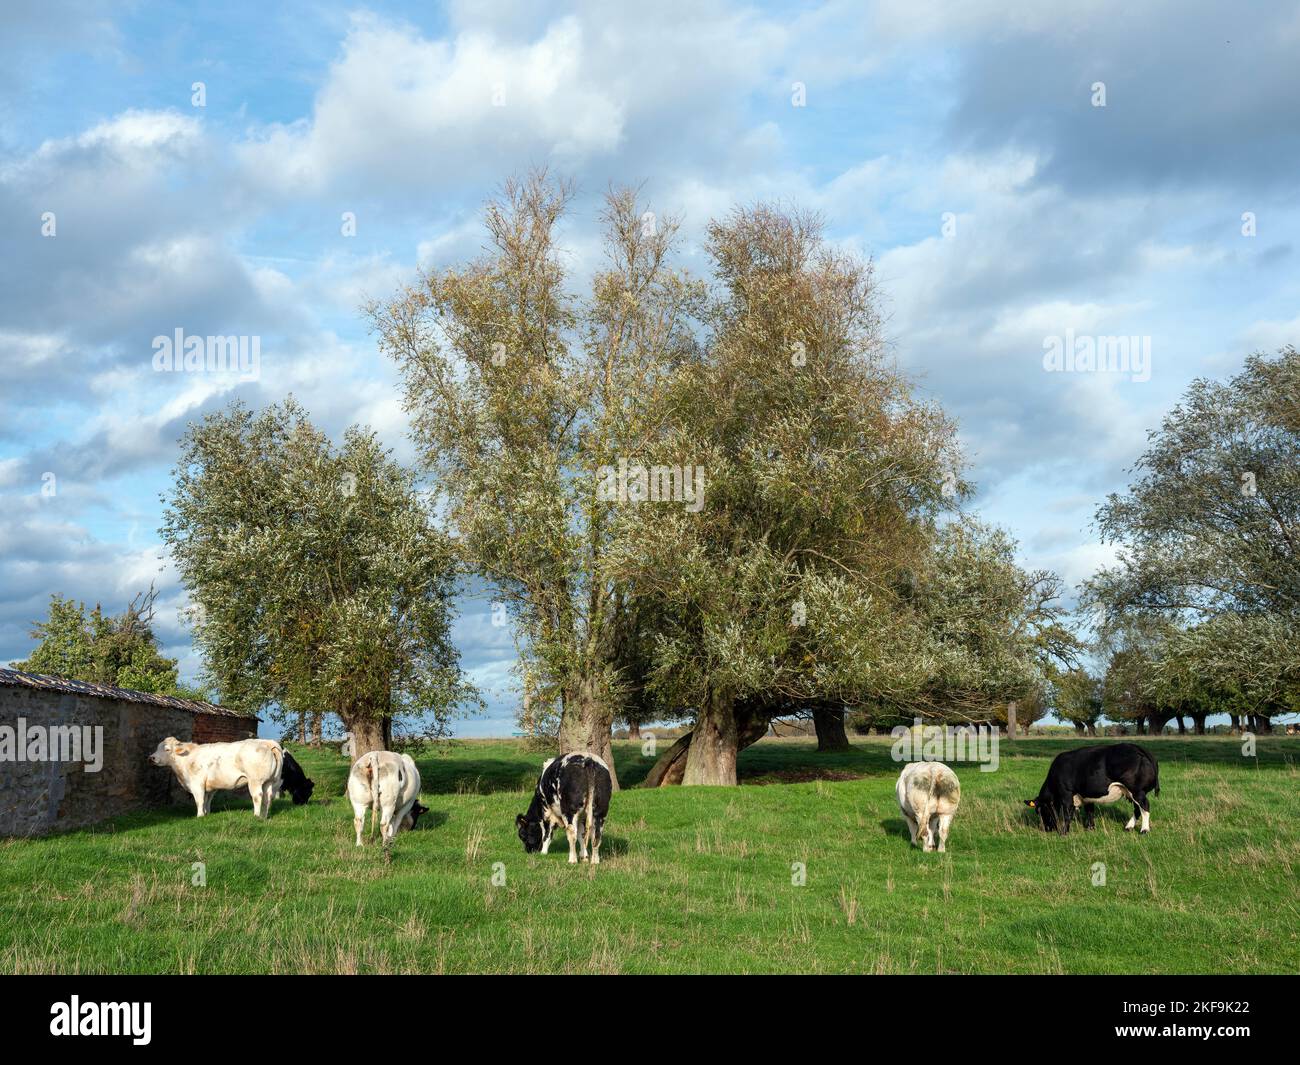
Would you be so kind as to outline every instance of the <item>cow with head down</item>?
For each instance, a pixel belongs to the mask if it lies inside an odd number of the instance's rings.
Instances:
[[[252,800],[255,816],[268,819],[273,798],[280,787],[284,753],[278,742],[266,739],[247,739],[233,742],[200,744],[184,742],[170,736],[160,742],[150,759],[154,765],[170,767],[181,784],[194,798],[199,818],[210,812],[212,798],[216,791],[247,787]]]
[[[295,805],[302,805],[309,802],[314,790],[314,781],[307,777],[301,766],[288,751],[283,751],[284,759],[281,778],[282,789],[290,794]]]
[[[378,826],[383,845],[387,850],[400,828],[414,830],[420,816],[429,810],[417,801],[421,790],[421,777],[413,759],[408,755],[385,751],[372,751],[358,759],[351,768],[347,783],[347,795],[353,808],[357,847],[362,846],[362,832],[366,811],[370,811],[372,837]]]
[[[586,752],[573,752],[545,762],[528,811],[517,815],[516,822],[518,835],[527,853],[547,854],[555,828],[564,826],[569,846],[569,863],[577,864],[579,860],[576,844],[581,842],[581,860],[587,861],[590,847],[590,864],[598,864],[603,828],[608,812],[612,790],[612,776],[606,763],[597,755]],[[585,818],[585,830],[578,827]]]
[[[1023,802],[1038,813],[1043,830],[1067,835],[1077,810],[1081,817],[1084,829],[1094,829],[1094,806],[1114,803],[1126,798],[1133,803],[1133,814],[1123,828],[1129,832],[1140,822],[1139,835],[1150,832],[1150,807],[1148,794],[1160,795],[1157,760],[1146,748],[1130,743],[1117,743],[1072,749],[1056,755],[1037,796]]]

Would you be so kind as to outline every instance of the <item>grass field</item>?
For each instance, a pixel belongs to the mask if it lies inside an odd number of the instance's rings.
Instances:
[[[1130,804],[1101,809],[1097,831],[1060,837],[1039,832],[1022,798],[1035,794],[1052,756],[1075,741],[1038,738],[1003,744],[998,772],[957,766],[964,792],[946,855],[912,849],[892,791],[898,770],[885,740],[858,741],[849,753],[819,756],[807,741],[764,740],[741,756],[741,788],[626,789],[613,797],[600,866],[569,866],[563,837],[549,856],[525,855],[514,829],[543,758],[510,741],[466,741],[419,758],[428,813],[415,832],[399,834],[390,864],[376,845],[354,848],[350,807],[342,796],[347,764],[333,753],[294,749],[318,787],[308,808],[278,800],[269,822],[255,821],[247,794],[223,793],[202,822],[184,807],[135,815],[89,830],[41,839],[0,841],[0,972],[352,973],[455,972],[1147,973],[1300,971],[1300,839],[1296,811],[1300,743],[1264,737],[1255,760],[1242,758],[1238,739],[1144,740],[1159,758],[1162,795],[1152,799],[1152,834],[1122,832]],[[618,744],[615,757],[625,787],[643,777],[651,762],[632,744]],[[206,886],[192,886],[195,862],[205,863]],[[806,884],[791,883],[796,861],[806,866]],[[1106,885],[1092,886],[1097,862],[1105,864]]]

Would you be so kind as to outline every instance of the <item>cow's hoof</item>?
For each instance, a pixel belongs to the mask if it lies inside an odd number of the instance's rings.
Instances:
[[[1148,829],[1140,829],[1138,834],[1150,834],[1150,830]]]
[[[578,864],[577,858],[571,856],[568,860],[568,864]]]

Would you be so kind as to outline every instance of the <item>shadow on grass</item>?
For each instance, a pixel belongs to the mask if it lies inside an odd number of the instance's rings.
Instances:
[[[885,818],[878,823],[887,835],[899,837],[911,846],[911,836],[910,831],[905,820],[901,818]]]

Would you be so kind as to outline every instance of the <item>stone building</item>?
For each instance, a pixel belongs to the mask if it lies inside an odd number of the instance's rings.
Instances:
[[[193,742],[221,742],[255,736],[259,719],[213,704],[0,668],[0,836],[28,836],[81,827],[141,808],[165,804],[177,796],[172,771],[150,764],[149,757],[161,739],[170,736]]]

